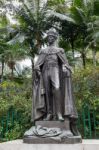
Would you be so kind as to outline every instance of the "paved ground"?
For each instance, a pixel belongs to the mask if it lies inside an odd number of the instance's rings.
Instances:
[[[16,141],[12,141],[1,143],[0,146],[0,150],[99,150],[99,140],[83,140],[82,144],[24,144],[22,140],[14,140]]]

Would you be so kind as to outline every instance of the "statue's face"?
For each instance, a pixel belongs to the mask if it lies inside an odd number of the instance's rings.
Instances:
[[[52,35],[50,35],[46,38],[48,38],[48,42],[50,45],[54,43],[56,40],[56,38]]]

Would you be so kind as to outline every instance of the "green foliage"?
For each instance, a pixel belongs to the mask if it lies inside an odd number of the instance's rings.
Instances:
[[[31,119],[31,103],[32,105],[31,96],[31,81],[27,81],[27,78],[23,84],[21,84],[17,83],[13,81],[14,82],[9,81],[5,81],[1,84],[0,89],[0,129],[1,137],[3,133],[3,139],[7,141],[7,140],[16,139],[22,137],[26,129],[30,127],[31,123],[30,121]],[[3,125],[2,127],[2,123],[3,121]]]
[[[74,79],[74,92],[75,96],[78,109],[79,110],[81,110],[82,106],[86,103],[88,103],[91,109],[92,108],[93,110],[97,110],[98,112],[99,108],[99,67],[95,68],[89,67],[90,68],[75,71],[73,81]]]
[[[97,17],[98,15],[99,17],[99,1],[97,0],[95,0],[94,5],[94,9],[95,7],[94,12]]]
[[[19,84],[15,82],[8,81],[4,81],[0,86],[1,91],[0,94],[0,99],[1,103],[0,107],[0,111],[4,112],[8,110],[7,109],[11,107],[15,107],[17,110],[20,106],[20,108],[27,109],[28,104],[29,106],[29,101],[31,102],[30,98],[31,96],[31,92],[29,90],[30,86],[27,88],[25,84],[23,85]],[[25,103],[24,108],[23,105],[23,103]]]
[[[6,131],[5,137],[6,141],[13,140],[14,140],[20,137],[21,136],[21,132],[19,132],[23,130],[23,129],[21,125],[16,122],[15,121],[14,128],[7,132]]]
[[[42,1],[41,0],[37,1],[36,0],[30,1],[25,1],[23,0],[21,5],[20,8],[17,9],[15,13],[16,13],[15,17],[19,24],[15,26],[14,30],[18,32],[17,33],[13,38],[15,42],[16,40],[16,35],[17,35],[18,39],[22,36],[23,37],[24,37],[22,42],[20,42],[24,44],[29,47],[28,48],[29,56],[30,54],[33,58],[34,56],[34,54],[37,53],[38,50],[44,43],[45,42],[43,37],[46,30],[47,30],[51,27],[53,23],[51,22],[52,20],[47,11],[48,10],[47,3],[43,4]],[[42,3],[42,7],[41,4],[41,2]]]

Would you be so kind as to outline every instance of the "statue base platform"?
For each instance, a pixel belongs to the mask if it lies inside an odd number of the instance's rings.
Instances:
[[[53,137],[49,136],[51,137],[46,136],[44,137],[38,136],[32,135],[34,136],[28,135],[30,136],[24,136],[23,141],[24,143],[33,144],[70,144],[81,143],[82,141],[81,136],[73,136],[73,135],[70,130],[69,120],[65,120],[64,122],[56,121],[37,121],[35,124],[35,126],[39,126],[49,128],[47,129],[54,128],[58,128],[62,130],[64,135],[65,132],[67,134],[67,138],[66,136],[61,138],[59,137],[61,136],[51,136]]]
[[[56,140],[52,138],[52,139],[48,137],[44,138],[40,137],[32,136],[30,137],[24,137],[23,141],[24,143],[33,144],[74,144],[81,143],[82,142],[81,137],[82,136],[74,136],[70,138],[63,139],[61,140],[56,138]]]
[[[35,122],[35,126],[41,125],[39,126],[51,128],[53,127],[54,128],[58,128],[68,130],[70,130],[69,125],[69,120],[67,119],[64,121],[37,121]]]

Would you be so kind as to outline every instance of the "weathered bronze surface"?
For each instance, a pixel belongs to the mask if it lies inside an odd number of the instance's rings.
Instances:
[[[24,142],[31,143],[32,142],[33,144],[33,139],[35,144],[38,138],[40,138],[41,143],[44,143],[44,140],[50,143],[52,143],[51,142],[53,138],[55,142],[57,139],[60,144],[61,142],[66,143],[70,143],[80,142],[81,138],[76,126],[76,123],[78,116],[75,106],[74,102],[74,98],[73,94],[72,85],[71,72],[72,74],[71,68],[68,63],[68,61],[64,52],[64,49],[55,46],[55,42],[57,38],[57,34],[56,31],[50,30],[49,31],[47,36],[49,45],[47,48],[43,49],[40,50],[39,55],[37,62],[34,67],[35,71],[34,78],[33,101],[32,112],[32,121],[36,123],[35,124],[35,127],[33,127],[25,133],[24,138]],[[42,121],[40,122],[36,122],[37,120]],[[66,123],[67,124],[65,129],[64,127]],[[63,140],[65,137],[65,141]],[[80,138],[77,137],[79,136]],[[61,138],[60,142],[59,141]],[[29,141],[30,138],[30,142]]]

